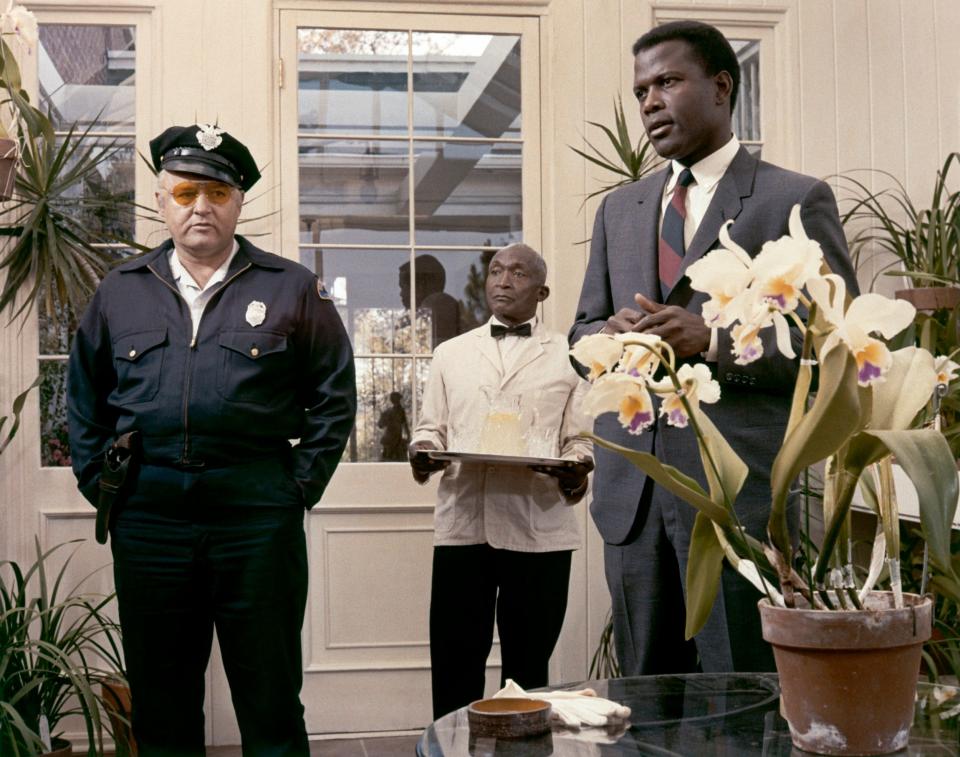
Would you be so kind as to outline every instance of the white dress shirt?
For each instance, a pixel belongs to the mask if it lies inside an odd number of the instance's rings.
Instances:
[[[505,372],[509,371],[512,367],[519,348],[523,345],[523,340],[530,337],[522,337],[515,334],[506,334],[496,339],[496,341],[501,360],[501,365]],[[509,328],[509,324],[504,323],[494,315],[488,320],[488,327],[497,324]],[[532,334],[538,322],[538,317],[534,316],[533,318],[525,322],[530,324]]]
[[[721,148],[689,167],[695,181],[688,186],[685,200],[686,214],[684,224],[684,241],[685,247],[689,246],[715,194],[717,186],[739,150],[740,144],[736,135],[732,135],[730,140]],[[680,173],[686,166],[675,160],[671,162],[673,172],[665,186],[660,218],[662,223],[663,215],[669,203]],[[710,345],[703,355],[707,361],[716,362],[717,350],[717,338],[716,329],[711,329]]]
[[[196,338],[201,318],[206,305],[217,289],[219,284],[225,280],[228,268],[239,248],[238,242],[234,240],[232,251],[224,262],[213,274],[203,288],[199,286],[188,271],[182,264],[175,248],[170,252],[169,261],[171,272],[179,292],[189,306],[192,322],[192,338]]]

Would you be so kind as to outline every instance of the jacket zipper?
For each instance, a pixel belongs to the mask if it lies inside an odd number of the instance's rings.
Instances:
[[[190,465],[189,401],[192,373],[192,364],[193,354],[196,350],[200,324],[209,303],[209,299],[202,309],[196,335],[192,335],[188,348],[182,406],[183,443],[181,457],[178,463],[185,465]],[[181,300],[186,301],[177,288],[164,279],[152,266],[146,266],[162,283],[173,291]],[[253,265],[249,263],[224,281],[218,293],[241,274]],[[192,317],[190,317],[190,329],[192,334],[193,330]]]

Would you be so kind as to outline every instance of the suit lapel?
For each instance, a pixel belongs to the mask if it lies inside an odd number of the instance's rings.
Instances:
[[[678,283],[683,280],[686,269],[717,244],[720,227],[727,221],[736,219],[742,208],[743,199],[750,196],[753,190],[753,182],[757,162],[742,145],[718,185],[712,200],[684,256],[679,273]],[[671,293],[687,287],[674,287]],[[669,294],[666,299],[672,299]]]

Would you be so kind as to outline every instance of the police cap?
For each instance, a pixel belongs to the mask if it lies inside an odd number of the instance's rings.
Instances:
[[[181,171],[207,176],[232,185],[246,191],[260,178],[260,173],[248,148],[225,131],[214,125],[197,124],[190,126],[172,126],[150,141],[150,147],[153,164],[156,170]]]

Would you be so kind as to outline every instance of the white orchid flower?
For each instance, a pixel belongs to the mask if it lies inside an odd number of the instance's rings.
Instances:
[[[937,384],[948,384],[952,381],[957,378],[960,365],[952,360],[947,356],[941,355],[936,356],[934,365],[937,373]]]
[[[733,343],[731,350],[735,357],[735,364],[746,365],[760,358],[764,353],[764,347],[760,335],[760,331],[773,325],[775,332],[775,342],[778,350],[785,356],[791,359],[796,357],[791,338],[790,325],[786,317],[766,298],[761,296],[758,290],[751,290],[752,299],[745,303],[740,321],[730,332]]]
[[[751,259],[748,253],[731,240],[727,227],[733,222],[729,221],[720,228],[719,237],[722,245],[688,267],[686,273],[694,290],[707,293],[711,298],[702,305],[702,316],[707,326],[719,328],[727,328],[741,317],[742,305],[753,276]]]
[[[794,205],[789,216],[789,234],[777,240],[766,242],[753,262],[754,281],[751,286],[757,290],[756,296],[780,313],[790,313],[797,309],[801,292],[808,279],[818,275],[823,261],[823,254],[819,243],[807,237],[800,218],[800,205]]]
[[[620,359],[623,349],[623,342],[611,335],[598,333],[583,337],[574,344],[570,353],[575,360],[589,370],[588,380],[593,381],[603,374],[610,372]]]
[[[733,341],[732,352],[735,357],[734,362],[739,365],[748,365],[763,356],[763,345],[758,333],[764,327],[761,323],[747,323],[738,323],[731,331],[731,337]]]
[[[869,293],[859,296],[852,301],[844,313],[843,308],[846,291],[844,280],[835,274],[829,274],[823,277],[815,277],[807,282],[807,287],[814,300],[821,309],[825,319],[836,328],[827,336],[821,351],[823,356],[842,342],[850,349],[856,359],[858,371],[858,383],[862,386],[872,385],[882,380],[892,363],[891,353],[883,342],[869,335],[875,332],[888,339],[905,329],[913,320],[916,312],[914,306],[904,300],[892,300],[879,294]]]
[[[37,21],[33,13],[21,5],[11,2],[4,13],[0,15],[0,33],[14,36],[31,50],[35,48],[38,40],[38,28]]]
[[[617,412],[620,423],[633,435],[639,434],[653,423],[655,418],[652,400],[645,380],[623,373],[618,372],[604,374],[596,380],[584,399],[582,408],[585,413],[594,417],[609,412]]]
[[[669,425],[682,428],[689,424],[689,416],[681,398],[686,398],[691,405],[703,403],[716,403],[720,398],[720,387],[717,381],[713,379],[709,367],[702,363],[692,365],[688,364],[682,365],[677,372],[677,378],[681,388],[678,392],[669,377],[650,385],[656,392],[664,395],[659,415],[666,417]]]
[[[661,353],[664,343],[660,336],[650,334],[627,332],[615,336],[615,338],[623,344],[623,351],[617,371],[640,377],[650,377],[655,373],[661,362]]]

